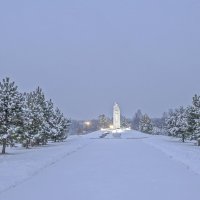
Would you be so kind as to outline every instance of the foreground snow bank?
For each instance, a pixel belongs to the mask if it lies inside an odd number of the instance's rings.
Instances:
[[[68,152],[69,146],[73,145],[72,151],[79,144],[81,149],[69,156],[65,156],[53,165],[41,171],[38,175],[33,177],[28,181],[13,188],[6,192],[0,194],[0,200],[11,200],[15,199],[19,200],[33,200],[37,199],[60,200],[82,200],[80,199],[89,200],[144,200],[148,199],[153,200],[179,200],[198,199],[199,194],[200,176],[195,174],[181,163],[173,159],[155,146],[158,142],[162,147],[166,144],[169,149],[171,144],[173,149],[177,144],[172,141],[168,142],[168,138],[157,137],[135,132],[125,132],[119,136],[106,135],[104,138],[99,136],[100,132],[96,132],[83,136],[79,137],[72,142],[65,145],[61,145],[56,152],[60,159],[60,152]],[[30,161],[31,158],[35,152],[30,152],[28,160]],[[50,157],[55,150],[45,155]],[[49,147],[53,149],[58,147]],[[21,165],[24,165],[23,159]],[[44,152],[44,149],[39,150]],[[81,147],[86,144],[84,148]]]
[[[49,166],[55,167],[54,163],[66,162],[66,166],[70,168],[69,175],[71,178],[71,172],[75,174],[81,170],[78,166],[86,165],[81,174],[83,176],[83,183],[88,178],[87,173],[84,177],[84,171],[87,170],[89,175],[93,169],[94,176],[98,175],[98,172],[105,169],[102,173],[106,173],[108,171],[107,167],[110,167],[110,172],[104,177],[106,177],[113,173],[113,166],[119,166],[117,169],[116,174],[121,170],[121,175],[123,175],[124,171],[129,170],[128,174],[127,178],[130,178],[130,173],[135,177],[134,172],[129,169],[129,166],[134,169],[139,169],[148,164],[155,165],[151,168],[158,170],[161,174],[163,169],[167,170],[166,167],[162,168],[156,168],[159,163],[164,159],[170,163],[175,160],[176,164],[183,166],[180,162],[187,166],[187,169],[190,169],[195,172],[200,174],[200,148],[190,142],[182,143],[177,139],[172,138],[165,136],[157,136],[145,134],[135,131],[127,131],[122,133],[116,137],[111,134],[106,135],[105,138],[100,138],[104,132],[98,131],[82,136],[72,136],[62,143],[53,143],[46,146],[27,150],[20,148],[16,148],[8,149],[9,154],[5,155],[0,155],[0,193],[21,183],[31,178],[37,174],[41,174],[46,171]],[[76,184],[79,183],[79,176],[76,180],[77,180]],[[155,176],[157,176],[157,171],[155,171]],[[139,163],[144,160],[143,164]],[[102,178],[103,183],[106,181]],[[120,160],[124,159],[124,163]],[[94,177],[90,177],[92,181]],[[95,157],[96,161],[92,159]],[[166,154],[168,158],[166,160]],[[106,162],[106,168],[104,166]],[[73,180],[74,177],[70,179]]]
[[[80,136],[70,136],[65,142],[59,143],[52,143],[48,145],[40,147],[29,149],[20,148],[16,148],[6,149],[9,153],[5,155],[0,155],[0,193],[21,183],[27,180],[37,174],[42,170],[52,165],[63,158],[74,153],[79,150],[83,148],[87,145],[89,141]]]
[[[187,166],[187,168],[199,174],[200,174],[200,149],[199,147],[194,145],[194,142],[190,141],[187,141],[184,143],[181,142],[180,139],[170,137],[166,136],[151,136],[146,140],[144,141],[148,144],[160,150],[165,153],[171,158],[176,160],[182,163]]]
[[[181,142],[180,139],[167,136],[157,135],[152,135],[146,134],[136,131],[128,131],[123,133],[122,133],[119,139],[140,139],[145,143],[161,151],[166,154],[172,159],[176,160],[182,163],[187,166],[187,168],[199,174],[200,174],[200,147],[196,146],[195,146],[193,141],[187,141],[184,143]],[[113,137],[113,134],[109,134],[106,138],[111,139],[116,137]]]

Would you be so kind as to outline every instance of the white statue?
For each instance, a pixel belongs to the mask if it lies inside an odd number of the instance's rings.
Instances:
[[[120,129],[121,125],[120,116],[120,109],[118,104],[116,102],[113,108],[113,128],[116,129]]]

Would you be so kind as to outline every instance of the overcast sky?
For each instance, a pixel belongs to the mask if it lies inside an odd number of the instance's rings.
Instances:
[[[68,116],[75,119],[85,119],[94,118],[103,113],[111,116],[113,103],[117,102],[121,105],[122,114],[131,117],[138,108],[154,117],[160,116],[163,112],[181,105],[186,105],[190,104],[192,97],[195,93],[200,93],[200,0],[169,0],[165,1],[157,0],[56,0],[0,0],[0,79],[9,76],[18,84],[21,91],[31,91],[39,85],[45,92],[48,98],[52,98],[56,105]]]

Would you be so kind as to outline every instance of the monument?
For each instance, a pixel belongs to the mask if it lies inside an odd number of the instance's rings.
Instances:
[[[116,103],[115,102],[113,109],[113,128],[116,129],[120,129],[121,125],[120,116],[120,109],[118,104]]]

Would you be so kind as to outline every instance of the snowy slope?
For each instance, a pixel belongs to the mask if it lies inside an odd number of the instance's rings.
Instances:
[[[67,142],[54,145],[39,149],[25,150],[15,150],[12,154],[5,157],[0,157],[1,166],[0,171],[1,178],[0,183],[1,188],[4,189],[11,184],[16,184],[17,181],[28,178],[28,180],[0,194],[0,200],[7,200],[18,199],[23,200],[28,198],[29,200],[38,199],[46,199],[50,200],[56,199],[63,200],[70,199],[77,200],[81,199],[94,200],[119,200],[124,199],[151,200],[179,200],[198,199],[199,194],[200,176],[187,167],[190,159],[190,166],[196,166],[196,173],[200,162],[196,155],[200,153],[198,148],[189,143],[183,144],[175,140],[168,137],[158,136],[152,136],[132,131],[121,133],[121,138],[117,138],[109,135],[102,139],[98,137],[102,135],[102,132],[97,132],[83,136],[70,138]],[[189,156],[194,153],[196,156]]]
[[[15,148],[7,149],[8,154],[4,155],[0,155],[0,193],[10,188],[14,187],[18,184],[36,175],[41,171],[57,162],[70,154],[74,153],[82,148],[87,145],[88,141],[83,139],[81,141],[78,136],[71,136],[66,142],[58,143],[53,143],[46,146],[29,149],[27,150],[23,148]]]
[[[136,131],[125,131],[127,132],[121,134],[121,139],[143,139],[142,141],[147,144],[152,146],[152,147],[156,148],[169,156],[170,158],[178,161],[185,165],[189,169],[200,175],[200,147],[196,146],[194,141],[187,141],[183,144],[180,139],[172,137],[159,135],[152,135],[146,134]],[[111,134],[105,137],[109,139],[116,138]]]

